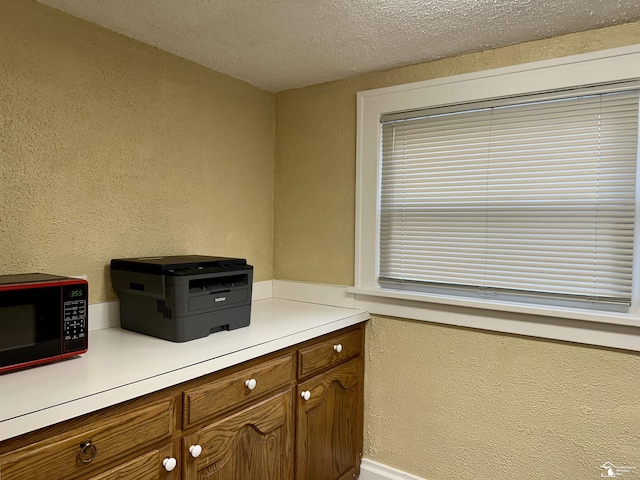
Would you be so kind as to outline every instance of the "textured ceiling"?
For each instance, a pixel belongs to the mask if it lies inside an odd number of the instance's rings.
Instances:
[[[280,91],[460,54],[631,21],[640,20],[640,0],[134,0],[39,0],[44,3],[270,91]]]

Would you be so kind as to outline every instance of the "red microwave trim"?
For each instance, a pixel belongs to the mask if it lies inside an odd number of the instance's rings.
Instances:
[[[69,358],[86,353],[89,349],[85,349],[72,352],[36,360],[31,361],[18,364],[14,364],[4,367],[0,367],[0,373],[6,373],[12,371],[31,367],[55,362],[64,359]]]
[[[42,281],[37,281],[25,283],[21,283],[9,284],[0,285],[0,291],[11,290],[31,289],[36,288],[54,287],[56,286],[88,284],[87,280],[81,279],[64,279],[60,280]]]

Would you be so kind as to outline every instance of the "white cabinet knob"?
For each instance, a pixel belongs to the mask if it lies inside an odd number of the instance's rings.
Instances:
[[[337,353],[341,353],[343,349],[343,346],[340,344],[335,344],[333,348]]]
[[[195,458],[199,457],[202,452],[202,447],[199,445],[191,445],[188,450],[192,457]]]
[[[245,386],[250,390],[256,389],[257,383],[255,379],[251,379],[246,381],[245,382]]]
[[[162,464],[167,472],[170,472],[174,470],[177,465],[177,461],[174,457],[169,457],[164,459]]]
[[[311,396],[311,395],[310,391],[305,391],[301,392],[301,397],[305,400],[309,400]]]

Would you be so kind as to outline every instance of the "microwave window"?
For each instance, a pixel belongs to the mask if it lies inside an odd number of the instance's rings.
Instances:
[[[36,344],[36,312],[35,305],[30,304],[6,307],[0,307],[0,352],[20,348],[32,346]]]

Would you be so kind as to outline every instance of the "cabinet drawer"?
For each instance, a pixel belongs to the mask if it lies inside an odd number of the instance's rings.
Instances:
[[[107,418],[85,427],[81,427],[47,440],[20,449],[0,457],[0,479],[5,480],[66,480],[95,471],[134,452],[171,435],[175,424],[173,399],[168,399]]]
[[[304,378],[351,358],[360,354],[362,342],[362,330],[360,329],[354,331],[335,336],[325,341],[298,350],[298,378]]]
[[[183,428],[187,428],[207,419],[220,416],[244,404],[264,395],[286,387],[290,386],[294,378],[293,355],[291,353],[263,362],[210,382],[198,387],[188,389],[183,392]]]
[[[91,477],[90,480],[179,480],[179,470],[176,464],[176,468],[169,472],[164,468],[163,459],[173,459],[176,463],[177,460],[174,455],[172,445],[159,450],[154,450],[106,471],[96,476]]]

